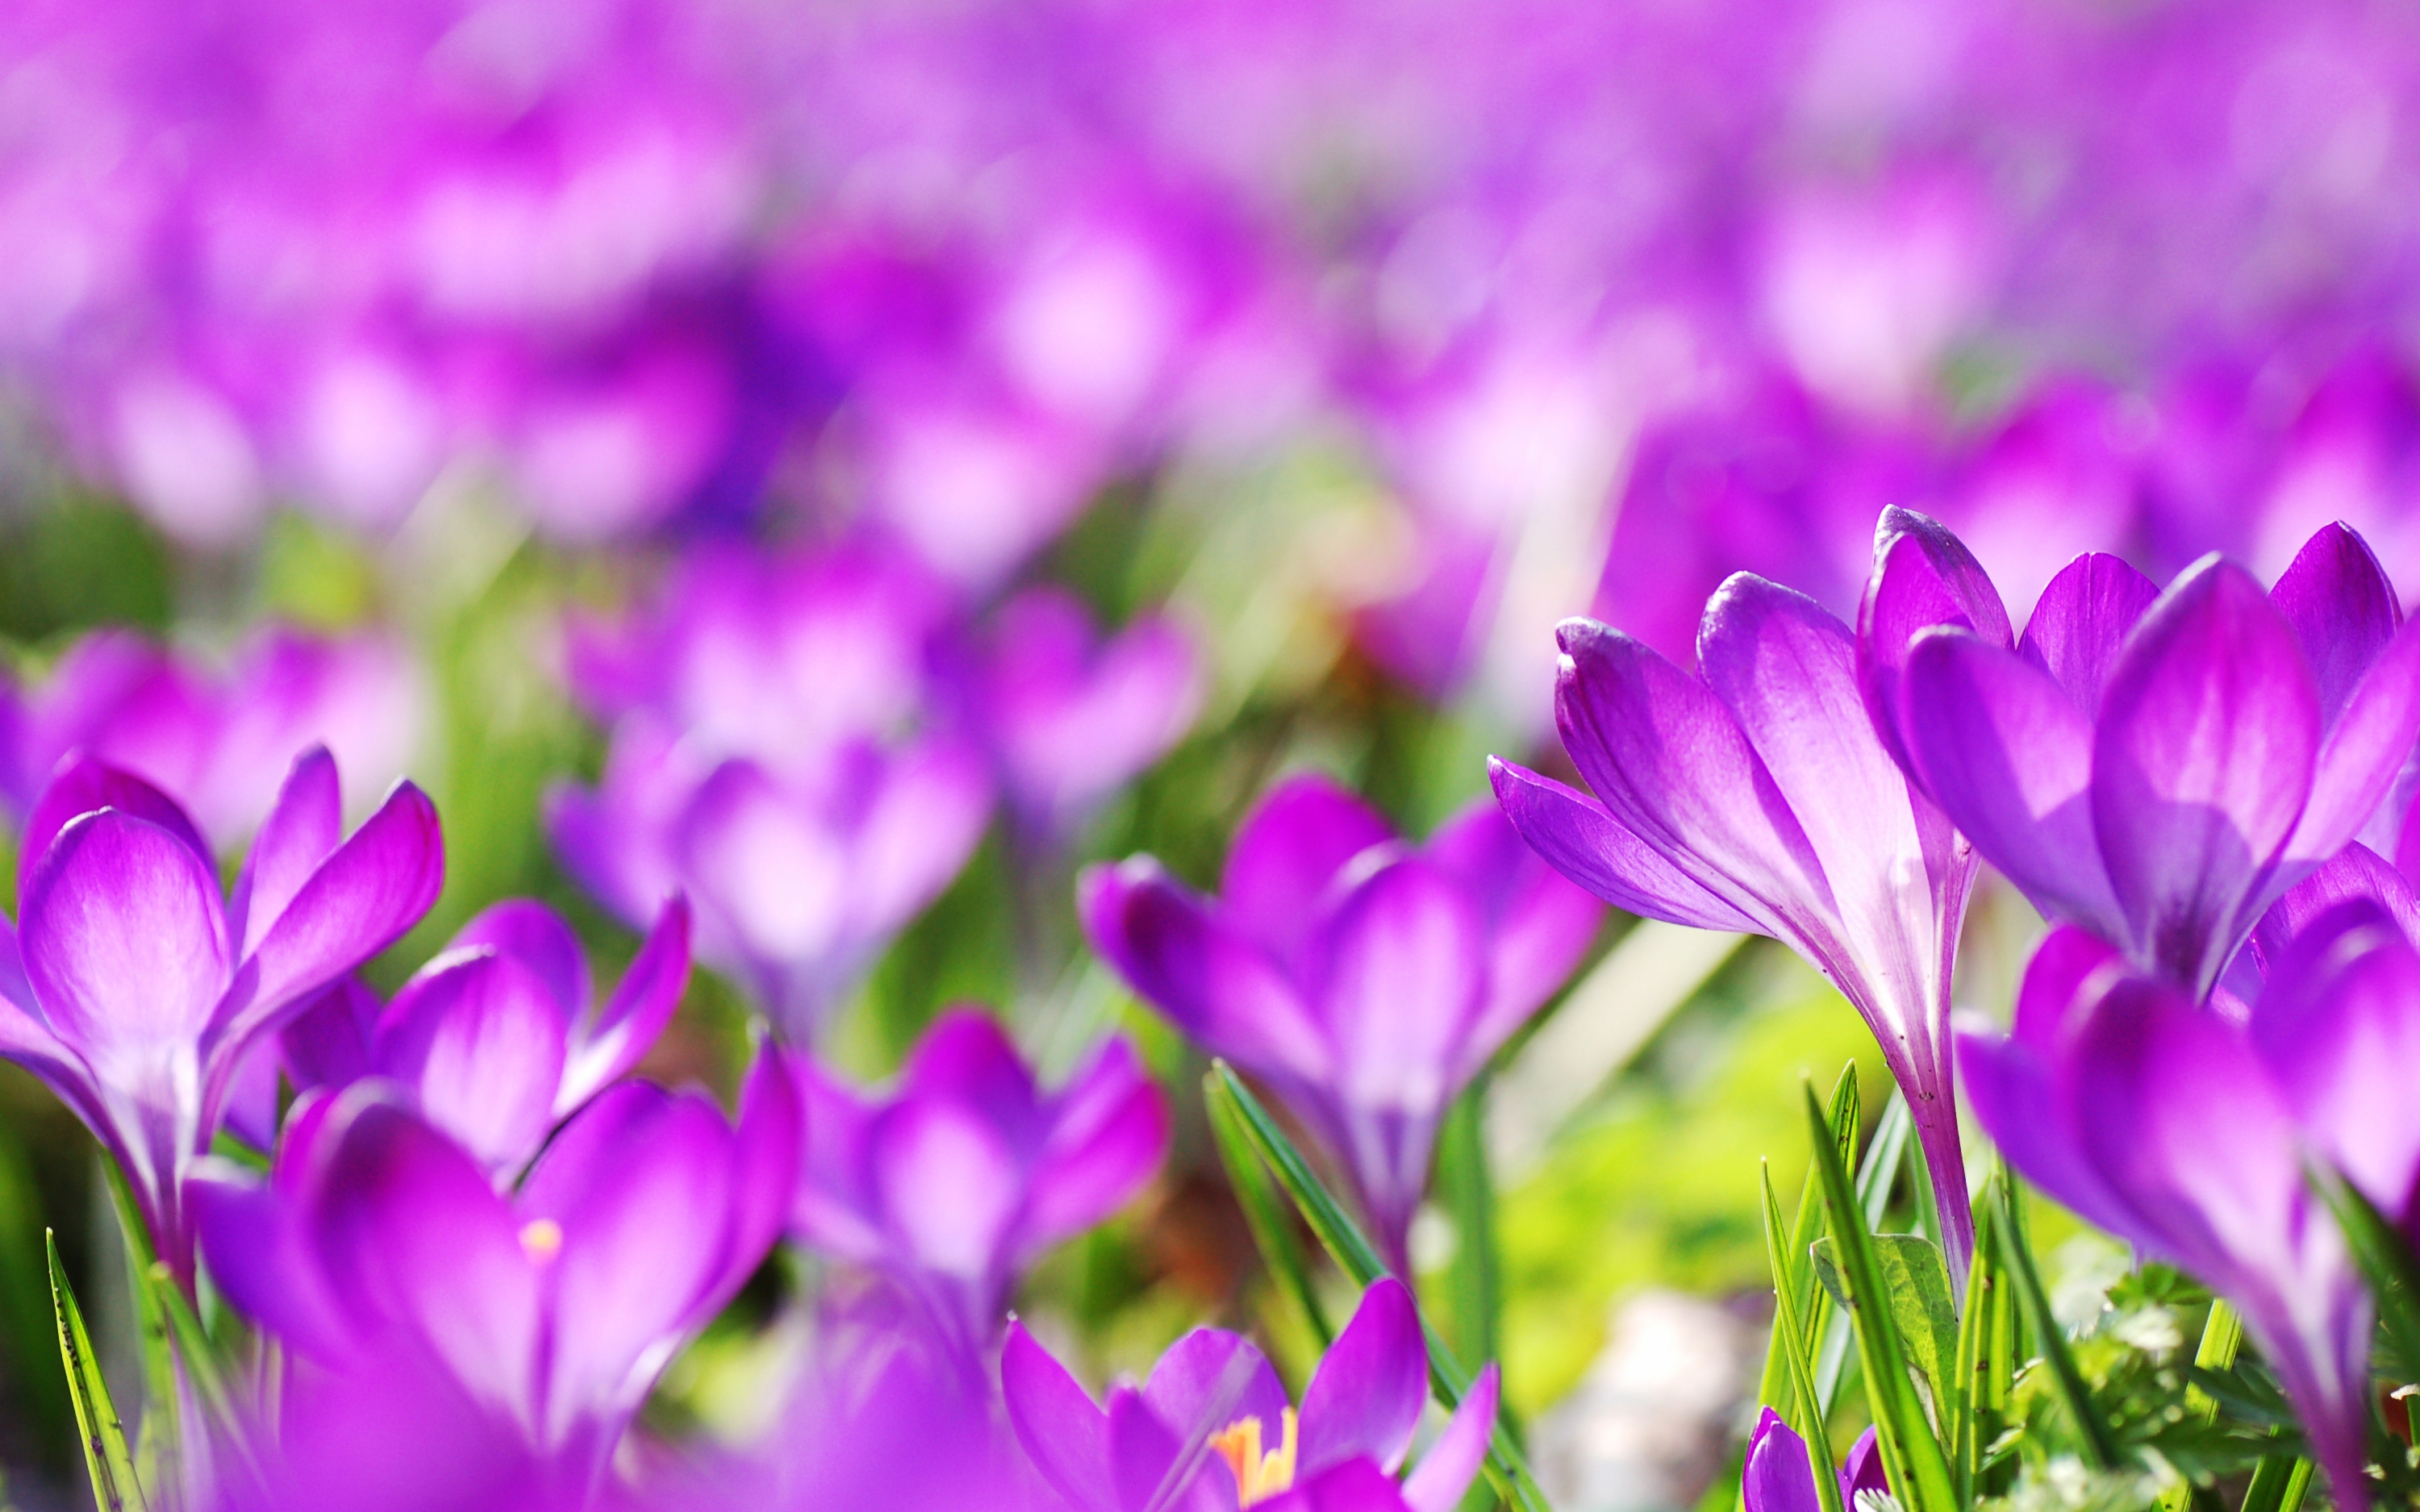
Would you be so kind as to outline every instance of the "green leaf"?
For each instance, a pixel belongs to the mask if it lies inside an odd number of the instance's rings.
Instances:
[[[2311,1185],[2333,1211],[2370,1291],[2392,1350],[2409,1367],[2420,1364],[2420,1260],[2400,1230],[2357,1188],[2334,1170],[2316,1166],[2310,1173]]]
[[[1483,1361],[1498,1357],[1502,1292],[1501,1261],[1496,1236],[1495,1196],[1484,1135],[1487,1077],[1482,1073],[1454,1102],[1440,1131],[1436,1160],[1436,1196],[1451,1221],[1455,1241],[1445,1284],[1455,1344],[1460,1357]]]
[[[1909,1374],[1909,1356],[1890,1310],[1888,1284],[1877,1246],[1872,1242],[1844,1162],[1828,1137],[1829,1130],[1810,1085],[1804,1088],[1806,1112],[1814,1141],[1832,1234],[1837,1245],[1839,1273],[1846,1285],[1846,1311],[1852,1319],[1886,1475],[1907,1512],[1955,1512],[1956,1503],[1947,1461]]]
[[[2242,1504],[2241,1512],[2298,1512],[2314,1473],[2314,1462],[2308,1458],[2280,1455],[2264,1458],[2257,1466]]]
[[[139,1206],[124,1175],[115,1161],[103,1158],[102,1165],[126,1246],[129,1274],[133,1288],[138,1325],[139,1357],[143,1365],[146,1408],[136,1451],[146,1483],[156,1489],[181,1484],[181,1396],[168,1316],[150,1279],[155,1269],[163,1269]]]
[[[1367,1239],[1316,1177],[1305,1158],[1223,1060],[1215,1060],[1204,1079],[1205,1097],[1215,1119],[1231,1115],[1252,1152],[1292,1201],[1332,1258],[1357,1285],[1365,1288],[1388,1273]],[[1489,1443],[1485,1473],[1517,1512],[1549,1512],[1548,1504],[1500,1412]],[[1423,1319],[1433,1388],[1449,1409],[1459,1405],[1473,1380]]]
[[[1945,1436],[1953,1421],[1957,1390],[1958,1322],[1950,1298],[1946,1262],[1938,1246],[1919,1235],[1870,1235],[1883,1281],[1892,1325],[1906,1347],[1912,1365],[1923,1377],[1934,1398],[1934,1417]],[[1845,1307],[1853,1289],[1839,1269],[1838,1247],[1828,1235],[1812,1247],[1813,1267],[1824,1288]]]
[[[1826,1105],[1826,1119],[1844,1160],[1853,1157],[1861,1119],[1860,1098],[1854,1061],[1839,1075]],[[1811,1271],[1802,1266],[1792,1268],[1792,1303],[1805,1331],[1800,1343],[1812,1356],[1830,1319],[1828,1298],[1817,1288]],[[1823,1207],[1817,1171],[1810,1162],[1783,1254],[1792,1257],[1806,1255],[1823,1230]],[[1784,1335],[1776,1329],[1770,1340],[1756,1400],[1789,1417],[1794,1417],[1789,1394],[1795,1389],[1788,1371]]]
[[[1782,1247],[1779,1208],[1772,1187],[1769,1165],[1761,1167],[1764,1237],[1775,1282],[1776,1308],[1774,1334],[1785,1358],[1792,1405],[1785,1413],[1808,1447],[1822,1512],[1845,1512],[1823,1403],[1815,1389],[1807,1351],[1808,1333],[1796,1298],[1813,1291],[1810,1262],[1798,1259],[1807,1250]],[[1745,1497],[1745,1479],[1743,1475],[1741,1496]]]
[[[2016,1300],[1994,1237],[1998,1224],[1996,1177],[1988,1180],[1975,1210],[1976,1243],[1966,1291],[1966,1311],[1961,1320],[1956,1366],[1962,1406],[1952,1425],[1950,1451],[1962,1505],[1976,1501],[1983,1447],[1998,1437],[2009,1405],[2016,1364]]]
[[[1240,1113],[1232,1103],[1213,1095],[1206,1100],[1210,1126],[1233,1190],[1265,1264],[1325,1350],[1336,1334],[1320,1302],[1304,1252],[1279,1204],[1278,1196],[1243,1127]]]
[[[242,1472],[256,1486],[265,1484],[263,1468],[245,1417],[230,1389],[217,1350],[178,1283],[165,1263],[154,1261],[147,1275],[147,1288],[165,1320],[185,1375],[205,1412],[214,1443],[223,1452],[224,1468]]]
[[[1884,1221],[1892,1189],[1913,1142],[1913,1119],[1902,1096],[1893,1089],[1862,1161],[1857,1166],[1856,1189],[1858,1205],[1869,1231],[1878,1229]],[[1823,1340],[1816,1358],[1816,1381],[1827,1409],[1837,1406],[1854,1340],[1847,1314],[1831,1306],[1827,1293],[1820,1297],[1817,1311],[1825,1316]],[[1854,1133],[1841,1147],[1841,1163],[1845,1168],[1854,1152]]]
[[[74,1413],[82,1439],[97,1507],[103,1512],[147,1507],[127,1443],[125,1427],[114,1403],[78,1305],[63,1271],[52,1231],[45,1229],[45,1248],[53,1306]]]
[[[2105,1425],[2095,1411],[2063,1330],[2054,1315],[2034,1262],[2023,1221],[2023,1206],[2013,1177],[2003,1164],[1997,1176],[2003,1203],[1996,1227],[2006,1263],[2056,1395],[2069,1414],[2092,1469],[2114,1470],[2121,1458]]]
[[[2242,1336],[2242,1319],[2224,1299],[2212,1298],[2194,1363],[2202,1371],[2224,1371],[2232,1365]],[[2206,1424],[2214,1420],[2219,1406],[2215,1398],[2195,1385],[2188,1385],[2183,1410],[2191,1420]],[[2164,1489],[2158,1506],[2159,1512],[2185,1512],[2193,1498],[2193,1482],[2181,1479]]]

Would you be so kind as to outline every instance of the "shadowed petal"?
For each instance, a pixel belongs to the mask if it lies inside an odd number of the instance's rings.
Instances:
[[[667,903],[619,985],[594,1017],[578,1019],[554,1115],[563,1118],[608,1084],[634,1070],[671,1022],[688,983],[690,967],[690,910],[685,896],[675,895]],[[579,979],[583,995],[569,1000],[577,1011],[586,1005],[584,957]]]
[[[557,913],[544,904],[526,899],[513,899],[485,908],[456,933],[447,949],[467,952],[486,949],[510,959],[536,979],[567,1025],[587,1011],[594,994],[585,955],[575,933]]]
[[[1403,1502],[1414,1512],[1452,1512],[1480,1472],[1494,1427],[1499,1393],[1500,1373],[1492,1361],[1481,1371],[1402,1488]]]
[[[239,959],[253,952],[307,880],[341,841],[343,818],[340,783],[335,763],[325,747],[314,747],[296,759],[281,788],[274,807],[262,824],[244,862],[229,907],[229,925]]]
[[[989,779],[974,751],[953,741],[936,741],[898,758],[882,777],[854,838],[846,899],[855,926],[871,938],[900,927],[935,899],[966,864],[987,825],[993,795]]]
[[[1293,1489],[1256,1505],[1269,1512],[1404,1512],[1408,1503],[1404,1489],[1389,1475],[1366,1460],[1350,1460],[1297,1482]]]
[[[1306,985],[1338,1055],[1342,1077],[1339,1089],[1349,1103],[1429,1110],[1440,1107],[1451,1093],[1444,1079],[1483,1002],[1486,951],[1481,922],[1466,894],[1422,858],[1413,855],[1387,864],[1355,888],[1322,923],[1308,950]]]
[[[1027,1208],[1019,1226],[1018,1250],[1026,1254],[1099,1223],[1136,1195],[1157,1171],[1167,1153],[1172,1125],[1166,1101],[1126,1040],[1111,1039],[1057,1097],[1053,1128],[1031,1177]]]
[[[107,807],[159,826],[185,845],[207,865],[214,864],[212,852],[180,805],[154,786],[132,773],[87,757],[78,757],[61,769],[43,791],[19,836],[19,900],[29,897],[34,871],[59,833],[77,817]]]
[[[247,1319],[324,1363],[340,1362],[356,1344],[357,1328],[314,1248],[296,1202],[233,1164],[206,1157],[187,1179],[187,1196],[198,1231],[202,1255],[215,1285]]]
[[[1630,913],[1696,928],[1761,933],[1765,929],[1681,871],[1626,828],[1595,799],[1519,765],[1490,758],[1490,779],[1504,811],[1522,838],[1562,875],[1589,892]]]
[[[1854,1443],[1839,1471],[1844,1503],[1853,1509],[1856,1508],[1856,1496],[1861,1492],[1888,1493],[1889,1488],[1876,1430],[1869,1426]]]
[[[789,1060],[768,1042],[759,1047],[755,1063],[742,1086],[734,1127],[733,1197],[729,1246],[721,1277],[708,1292],[708,1308],[718,1307],[742,1286],[779,1238],[788,1221],[797,1192],[807,1134],[803,1098]],[[827,1131],[819,1126],[815,1137],[827,1138]]]
[[[2271,590],[2270,597],[2292,629],[2314,674],[2323,726],[2334,726],[2361,679],[2398,630],[2403,618],[2392,586],[2375,556],[2361,536],[2340,521],[2324,526],[2310,537]]]
[[[1520,835],[1496,798],[1483,796],[1467,805],[1435,832],[1420,853],[1466,891],[1480,906],[1488,942],[1487,1001],[1467,1040],[1460,1074],[1466,1075],[1563,984],[1596,935],[1605,913],[1599,901],[1560,874]]]
[[[565,1058],[565,1024],[544,982],[517,961],[483,950],[468,957],[451,956],[410,982],[388,1007],[376,1029],[375,1051],[379,1071],[413,1089],[424,1118],[464,1146],[494,1178],[516,1174],[538,1149],[551,1129]]]
[[[2159,596],[2159,587],[2118,557],[2094,552],[2081,555],[2053,578],[2038,602],[2018,648],[2020,656],[2055,682],[2087,722],[2097,715],[2106,680],[2128,634]]]
[[[900,1073],[900,1094],[903,1100],[947,1100],[969,1105],[1003,1131],[1012,1142],[1021,1147],[1040,1137],[1040,1097],[1032,1073],[997,1019],[977,1008],[962,1007],[946,1011],[918,1041]]]
[[[2420,956],[2397,922],[2372,900],[2357,898],[2340,904],[2304,929],[2272,964],[2268,987],[2255,1007],[2249,1026],[2254,1045],[2274,1077],[2301,1127],[2341,1170],[2390,1216],[2404,1218],[2420,1167],[2420,1099],[2412,1095],[2412,1068],[2420,1066]]]
[[[1269,1448],[1290,1402],[1278,1377],[1259,1350],[1240,1335],[1221,1330],[1196,1327],[1162,1352],[1142,1389],[1142,1397],[1160,1420],[1190,1442],[1249,1418],[1260,1421]]]
[[[2420,899],[2404,874],[2358,842],[2350,844],[2285,894],[2264,913],[2249,942],[2265,976],[2273,973],[2273,964],[2288,951],[2293,941],[2317,920],[2350,900],[2366,899],[2379,905],[2408,940],[2420,945]]]
[[[2340,714],[2329,724],[2317,762],[2308,806],[2295,827],[2287,854],[2292,859],[2314,860],[2327,857],[2360,832],[2388,796],[2420,736],[2420,622],[2406,625],[2383,648],[2345,699]]]
[[[1860,601],[1856,626],[1857,681],[1875,733],[1893,760],[1905,768],[1910,762],[1900,733],[1904,717],[1901,682],[1907,654],[1917,632],[1941,624],[1969,631],[2003,648],[2012,643],[2012,627],[1997,593],[1977,559],[1952,532],[1924,515],[1894,506],[1885,508],[1877,523],[1873,570]]]
[[[299,1090],[320,1087],[342,1087],[374,1072],[373,1041],[377,1021],[385,1007],[372,991],[356,977],[346,976],[312,996],[280,1030],[278,1039],[283,1059]]]
[[[1222,876],[1222,899],[1233,928],[1290,967],[1309,933],[1322,900],[1344,865],[1365,850],[1395,841],[1393,830],[1369,804],[1323,776],[1309,773],[1287,779],[1272,790],[1240,826],[1232,844]]]
[[[1368,1288],[1355,1313],[1321,1360],[1306,1388],[1300,1414],[1300,1469],[1307,1475],[1356,1457],[1368,1457],[1391,1475],[1404,1463],[1428,1397],[1427,1353],[1410,1290],[1393,1277],[1382,1277]]]
[[[870,1264],[881,1259],[884,1248],[878,1196],[875,1188],[871,1150],[875,1112],[849,1086],[826,1073],[803,1054],[783,1053],[799,1099],[806,1142],[789,1224],[806,1241],[841,1257]]]
[[[1011,1323],[1001,1361],[1001,1388],[1011,1424],[1029,1458],[1055,1490],[1084,1512],[1115,1512],[1116,1504],[1108,1485],[1108,1421],[1104,1412],[1059,1362],[1032,1339],[1020,1321]]]
[[[2214,558],[2185,574],[2143,618],[2109,676],[2094,742],[2091,792],[2093,822],[2111,883],[2146,963],[2199,995],[2208,991],[2269,900],[2260,896],[2305,804],[2320,735],[2317,696],[2293,631],[2247,572]]]

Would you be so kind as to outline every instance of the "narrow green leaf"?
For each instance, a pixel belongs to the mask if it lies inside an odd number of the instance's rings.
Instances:
[[[2222,1372],[2232,1366],[2243,1334],[2241,1318],[2225,1300],[2213,1297],[2193,1365],[2202,1371]],[[2196,1384],[2188,1384],[2183,1409],[2190,1418],[2206,1424],[2215,1420],[2219,1403]],[[2158,1512],[2186,1512],[2194,1498],[2193,1482],[2182,1478],[2164,1489],[2157,1504]]]
[[[1833,1458],[1824,1411],[1814,1387],[1807,1345],[1807,1331],[1796,1302],[1812,1264],[1797,1257],[1806,1252],[1782,1248],[1779,1208],[1773,1191],[1769,1167],[1761,1165],[1763,1225],[1769,1264],[1775,1279],[1776,1307],[1774,1333],[1785,1358],[1793,1406],[1784,1413],[1807,1445],[1823,1512],[1844,1512],[1837,1467]]]
[[[1996,1178],[1987,1181],[1975,1209],[1976,1246],[1969,1272],[1965,1313],[1961,1320],[1955,1370],[1960,1383],[1960,1409],[1952,1425],[1950,1451],[1962,1505],[1971,1505],[1976,1499],[1982,1446],[1997,1438],[2009,1405],[2014,1372],[2014,1302],[1996,1242]]]
[[[105,1158],[101,1162],[127,1251],[128,1269],[136,1305],[139,1354],[143,1366],[146,1407],[137,1443],[138,1461],[147,1484],[156,1489],[181,1484],[181,1393],[167,1314],[149,1277],[160,1263],[151,1236],[126,1178],[115,1161]]]
[[[1485,1360],[1498,1357],[1502,1291],[1501,1260],[1496,1238],[1495,1196],[1484,1135],[1487,1078],[1481,1074],[1455,1100],[1441,1129],[1436,1158],[1436,1196],[1452,1224],[1454,1242],[1446,1280],[1454,1345],[1461,1359]]]
[[[1878,1229],[1884,1221],[1892,1189],[1912,1140],[1914,1121],[1902,1097],[1893,1089],[1861,1163],[1857,1164],[1856,1196],[1869,1231]],[[1823,1294],[1816,1310],[1823,1317],[1823,1341],[1816,1357],[1816,1381],[1828,1411],[1837,1406],[1854,1340],[1848,1316],[1830,1305],[1829,1294]],[[1845,1169],[1855,1153],[1854,1134],[1841,1146],[1840,1161]]]
[[[1861,1118],[1855,1066],[1852,1060],[1838,1078],[1826,1106],[1826,1119],[1845,1161],[1854,1156]],[[1823,1211],[1818,1174],[1810,1162],[1802,1188],[1784,1254],[1794,1257],[1806,1255],[1823,1231]],[[1829,1300],[1815,1285],[1811,1273],[1801,1266],[1794,1271],[1793,1304],[1805,1331],[1801,1343],[1812,1355],[1829,1319]],[[1757,1396],[1758,1403],[1792,1417],[1788,1392],[1792,1389],[1784,1350],[1784,1337],[1777,1329],[1770,1340]]]
[[[1812,1134],[1841,1276],[1847,1285],[1847,1311],[1853,1321],[1886,1474],[1907,1512],[1955,1512],[1954,1489],[1940,1443],[1933,1434],[1909,1372],[1909,1357],[1891,1315],[1883,1263],[1864,1219],[1845,1164],[1827,1137],[1829,1131],[1810,1084],[1804,1088],[1806,1113]]]
[[[1278,1196],[1242,1126],[1239,1114],[1231,1103],[1215,1096],[1206,1099],[1209,1122],[1231,1186],[1265,1264],[1325,1350],[1334,1339],[1334,1331],[1320,1302],[1305,1253],[1279,1204]]]
[[[2392,1349],[2408,1365],[2420,1360],[2420,1260],[2397,1227],[2385,1217],[2368,1198],[2337,1172],[2316,1166],[2310,1173],[2311,1185],[2333,1211],[2370,1291]]]
[[[2281,1455],[2266,1457],[2257,1466],[2240,1512],[2298,1512],[2313,1476],[2314,1463],[2310,1458]]]
[[[1910,1364],[1922,1375],[1934,1398],[1935,1416],[1945,1437],[1954,1418],[1958,1323],[1950,1297],[1946,1262],[1939,1248],[1931,1240],[1916,1235],[1887,1234],[1869,1236],[1880,1267],[1891,1322],[1907,1350]],[[1812,1247],[1813,1268],[1825,1289],[1845,1306],[1853,1289],[1839,1270],[1838,1245],[1828,1236]]]
[[[230,1387],[216,1347],[166,1264],[154,1261],[148,1275],[148,1286],[165,1320],[184,1372],[201,1404],[215,1444],[221,1448],[229,1467],[249,1476],[256,1485],[263,1484],[263,1470],[247,1420]]]
[[[127,1442],[125,1427],[103,1378],[85,1325],[59,1259],[53,1233],[45,1229],[45,1246],[52,1302],[73,1408],[99,1512],[142,1512],[147,1504]]]
[[[2013,1178],[2003,1164],[1999,1173],[2003,1208],[1997,1227],[2006,1262],[2035,1338],[2036,1345],[2050,1372],[2053,1387],[2069,1413],[2093,1469],[2115,1470],[2121,1458],[2106,1426],[2092,1407],[2089,1395],[2062,1329],[2053,1313],[2033,1259],[2023,1220],[2022,1201]]]
[[[1205,1100],[1215,1110],[1224,1102],[1251,1150],[1297,1209],[1335,1262],[1357,1285],[1365,1288],[1388,1273],[1366,1237],[1319,1180],[1295,1145],[1223,1060],[1215,1060],[1204,1079]],[[1547,1503],[1500,1412],[1489,1443],[1485,1472],[1503,1497],[1520,1512],[1549,1512]],[[1449,1408],[1459,1406],[1472,1381],[1443,1339],[1423,1320],[1433,1389]]]

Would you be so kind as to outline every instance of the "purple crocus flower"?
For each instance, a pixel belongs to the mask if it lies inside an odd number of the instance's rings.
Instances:
[[[2074,921],[2121,947],[2134,964],[2207,996],[2265,909],[2368,823],[2420,734],[2420,633],[2406,627],[2392,587],[2360,536],[2337,524],[2314,534],[2270,594],[2240,565],[2206,557],[2161,591],[2114,557],[2081,556],[2048,585],[2019,643],[2010,647],[2002,622],[1929,617],[1922,609],[1946,581],[1931,553],[1950,552],[1962,563],[1956,594],[1965,606],[1998,603],[1964,551],[1929,520],[1886,517],[1873,593],[1864,651],[1876,716],[1912,774],[1975,846],[2050,917]],[[1914,609],[1900,616],[1886,609],[1902,598]]]
[[[545,1457],[575,1499],[596,1481],[655,1380],[683,1342],[721,1309],[777,1240],[796,1174],[802,1132],[797,1092],[781,1055],[768,1051],[747,1078],[735,1124],[705,1094],[624,1081],[598,1096],[562,1128],[515,1192],[498,1193],[479,1161],[415,1115],[394,1088],[373,1081],[308,1101],[290,1121],[267,1184],[222,1162],[194,1186],[205,1256],[212,1277],[240,1309],[328,1375],[358,1383],[396,1358],[450,1378]]]
[[[1950,1273],[1963,1283],[1972,1226],[1958,1132],[1948,1038],[1952,965],[1976,861],[1940,811],[1902,776],[1876,734],[1859,690],[1855,642],[1848,627],[1807,597],[1751,575],[1736,574],[1706,605],[1698,640],[1699,678],[1635,639],[1591,619],[1564,622],[1556,716],[1565,746],[1595,797],[1500,760],[1490,764],[1497,797],[1519,833],[1564,875],[1627,911],[1687,926],[1763,933],[1789,944],[1845,995],[1872,1030],[1912,1111],[1933,1182]]]
[[[1488,1365],[1407,1481],[1396,1482],[1428,1400],[1427,1352],[1410,1291],[1392,1276],[1373,1283],[1312,1374],[1297,1412],[1261,1351],[1240,1335],[1197,1328],[1165,1351],[1143,1384],[1115,1383],[1102,1406],[1018,1324],[1012,1328],[1001,1367],[1010,1419],[1031,1459],[1077,1512],[1141,1512],[1157,1506],[1204,1512],[1252,1506],[1285,1512],[1450,1512],[1484,1460],[1497,1399],[1497,1368]]]
[[[1822,1503],[1807,1442],[1769,1408],[1765,1408],[1749,1440],[1742,1473],[1742,1498],[1746,1512],[1819,1512]],[[1889,1491],[1874,1429],[1869,1427],[1856,1440],[1846,1461],[1837,1471],[1844,1506],[1851,1512],[1881,1512],[1872,1503],[1860,1504],[1859,1497],[1888,1497]]]
[[[1046,1095],[996,1021],[977,1010],[946,1012],[921,1039],[888,1098],[871,1099],[799,1053],[793,1060],[811,1132],[791,1217],[792,1229],[809,1243],[887,1274],[922,1306],[946,1346],[973,1360],[994,1340],[1016,1276],[1045,1247],[1097,1224],[1133,1196],[1157,1170],[1167,1151],[1171,1125],[1166,1101],[1125,1040],[1110,1039],[1062,1087]]]
[[[1004,788],[1026,824],[1045,835],[1064,834],[1125,781],[1164,754],[1189,728],[1201,697],[1201,670],[1193,646],[1175,624],[1162,617],[1142,617],[1104,641],[1079,601],[1061,589],[1031,589],[1000,610],[994,652],[981,683],[981,720]]]
[[[2018,1170],[2081,1216],[2197,1274],[2236,1304],[2297,1409],[2341,1503],[2364,1505],[2370,1303],[2339,1231],[2306,1186],[2305,1150],[2322,1151],[2391,1214],[2404,1214],[2420,1164],[2420,1131],[2408,1088],[2420,1058],[2420,955],[2377,905],[2360,899],[2327,912],[2275,959],[2244,1024],[2207,1009],[2175,982],[2138,973],[2117,948],[2071,924],[2057,927],[2036,954],[2022,985],[2010,1035],[1962,1034],[1961,1054],[1977,1116]]]
[[[375,1074],[409,1089],[423,1119],[463,1147],[497,1181],[510,1183],[557,1124],[637,1066],[676,1011],[689,971],[689,910],[676,897],[666,905],[620,985],[601,1005],[594,1002],[586,957],[569,928],[551,908],[526,899],[500,903],[476,917],[382,1009],[358,981],[349,979],[321,994],[280,1035],[286,1067],[299,1087],[338,1087]]]
[[[183,1190],[193,1163],[208,1149],[248,1048],[327,985],[401,935],[435,901],[442,881],[442,841],[435,807],[407,781],[348,840],[343,833],[336,764],[322,748],[296,760],[228,898],[223,899],[213,856],[179,806],[137,777],[86,759],[67,765],[36,803],[24,827],[18,931],[0,926],[0,1052],[39,1075],[91,1129],[122,1166],[163,1258],[190,1280],[193,1244]]]
[[[1408,1274],[1407,1232],[1426,1185],[1437,1127],[1450,1101],[1505,1041],[1560,985],[1594,934],[1602,910],[1534,856],[1484,799],[1447,822],[1423,848],[1406,846],[1370,807],[1326,779],[1306,775],[1278,786],[1237,830],[1218,901],[1198,896],[1148,856],[1089,871],[1081,880],[1081,912],[1089,938],[1137,991],[1207,1049],[1263,1078],[1322,1138],[1357,1190],[1392,1268]]]

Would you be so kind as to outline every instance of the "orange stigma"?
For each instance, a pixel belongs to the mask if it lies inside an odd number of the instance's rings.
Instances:
[[[1263,1425],[1258,1417],[1246,1416],[1210,1437],[1208,1443],[1229,1465],[1238,1489],[1240,1507],[1249,1507],[1292,1487],[1296,1462],[1296,1412],[1289,1407],[1282,1413],[1280,1442],[1277,1447],[1264,1453],[1262,1446]]]

